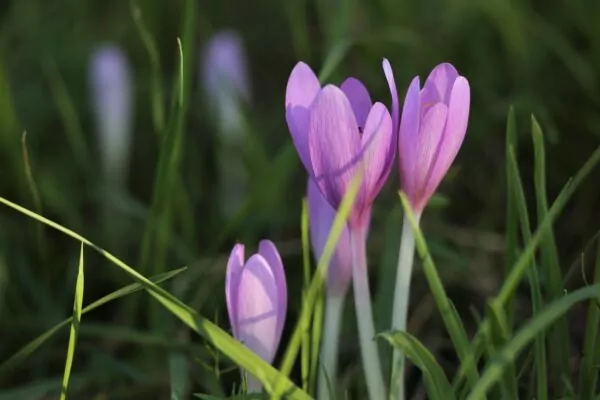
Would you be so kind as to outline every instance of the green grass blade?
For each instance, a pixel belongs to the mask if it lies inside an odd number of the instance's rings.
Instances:
[[[412,211],[408,199],[402,191],[400,197],[406,216],[409,220],[413,230],[417,251],[421,259],[423,270],[428,282],[430,290],[434,298],[447,330],[460,360],[463,361],[468,353],[470,344],[461,320],[446,293],[442,282],[437,272],[437,269],[430,254],[424,237]],[[480,377],[474,364],[466,372],[468,384],[472,387]]]
[[[488,309],[488,313],[491,324],[489,339],[488,353],[490,360],[493,360],[500,348],[502,348],[508,340],[511,333],[506,316],[503,309],[490,306]],[[507,366],[500,383],[502,398],[518,400],[519,399],[515,365],[511,362]]]
[[[73,316],[62,321],[33,340],[19,350],[0,365],[0,375],[10,371],[16,367],[40,347],[45,342],[55,334],[62,328],[68,325],[73,321]],[[105,304],[125,296],[144,289],[142,285],[135,283],[126,286],[99,299],[82,309],[81,315],[85,314]],[[148,279],[157,284],[166,281],[185,271],[188,268],[184,267],[179,269],[167,272]]]
[[[297,355],[303,332],[307,330],[311,321],[315,305],[320,292],[325,280],[327,270],[337,243],[341,235],[359,190],[364,175],[359,171],[353,178],[339,207],[322,254],[318,262],[316,272],[307,291],[307,295],[301,311],[300,316],[293,334],[285,353],[280,370],[283,376],[289,376]],[[279,399],[279,396],[283,393],[278,386],[273,400]]]
[[[308,394],[297,387],[288,379],[286,375],[282,374],[209,320],[199,315],[191,308],[167,291],[157,286],[134,269],[110,253],[96,245],[84,237],[59,224],[1,197],[0,202],[13,209],[29,217],[37,220],[79,241],[95,250],[143,286],[153,298],[160,302],[163,306],[195,332],[201,336],[241,367],[257,377],[267,390],[271,389],[276,381],[290,399],[307,400],[311,398]],[[331,258],[332,248],[327,250],[327,245],[325,251]],[[343,220],[338,223],[340,234]],[[354,197],[356,194],[358,185],[354,185]],[[321,273],[325,270],[321,269]]]
[[[600,312],[600,296],[589,302],[586,326],[586,331],[584,341],[582,367],[580,373],[579,398],[582,400],[593,400],[596,389],[598,377],[598,371],[600,367],[600,340],[599,336]],[[596,285],[600,284],[600,240],[598,240],[598,246],[596,254],[594,277],[594,282]]]
[[[563,384],[564,379],[570,379],[569,364],[569,352],[570,344],[568,327],[566,318],[560,318],[549,332],[548,338],[552,350],[549,355],[552,363],[552,369],[556,382],[561,382],[559,395],[566,395],[566,389]],[[541,256],[541,270],[545,274],[547,285],[546,292],[549,298],[556,299],[564,296],[564,283],[558,259],[556,243],[552,229],[549,225],[545,230],[540,244]],[[534,169],[534,180],[536,196],[538,221],[543,221],[548,213],[546,186],[544,139],[542,129],[533,115],[531,121],[531,126],[534,149],[535,164]]]
[[[489,362],[476,386],[471,392],[466,400],[477,400],[483,398],[493,385],[501,379],[506,367],[515,360],[519,354],[541,331],[545,330],[558,319],[566,313],[577,303],[595,297],[600,296],[600,285],[595,285],[579,289],[551,303],[543,310],[531,319],[506,345],[500,352],[494,360]]]
[[[328,53],[320,72],[318,73],[319,81],[323,84],[328,79],[338,66],[343,60],[352,47],[353,42],[346,40],[341,40],[335,44]]]
[[[523,239],[526,244],[531,243],[532,237],[526,200],[515,154],[513,148],[509,147],[508,154],[507,164],[513,185],[512,189],[518,215],[517,217],[521,223],[521,230]],[[541,332],[535,340],[534,349],[536,384],[536,399],[545,400],[548,398],[547,365],[547,360],[545,340],[545,333]],[[531,264],[527,270],[527,274],[529,282],[532,305],[532,312],[534,316],[543,306],[543,302],[536,262],[532,257]]]
[[[430,399],[451,400],[456,398],[453,393],[452,388],[444,372],[431,353],[418,339],[406,332],[398,331],[394,332],[387,332],[377,335],[388,341],[393,346],[403,351],[406,355],[423,373],[426,388]]]
[[[309,223],[308,204],[305,197],[302,202],[301,225],[302,244],[303,254],[303,278],[302,303],[304,303],[310,283],[310,256],[309,233],[308,229]],[[311,358],[311,342],[310,331],[307,329],[303,334],[301,348],[301,372],[302,386],[303,390],[309,392],[309,381]]]
[[[169,367],[171,400],[181,400],[185,399],[188,388],[188,361],[186,355],[180,352],[174,352],[169,355]]]
[[[507,182],[506,213],[506,258],[505,273],[508,275],[518,256],[518,217],[515,200],[513,193],[513,188],[515,184],[514,177],[510,168],[509,159],[509,150],[511,146],[516,151],[518,142],[517,139],[517,130],[514,109],[511,105],[508,113],[506,131],[506,178]],[[508,302],[506,310],[511,326],[513,322],[513,314],[514,310],[512,297]]]
[[[71,320],[71,325],[69,341],[61,389],[60,400],[67,400],[67,395],[68,387],[75,351],[81,320],[83,302],[84,288],[84,257],[83,242],[80,246],[80,254],[77,278],[76,283],[74,300],[73,313]]]

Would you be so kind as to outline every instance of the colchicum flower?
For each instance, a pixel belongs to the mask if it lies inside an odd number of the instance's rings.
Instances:
[[[279,345],[285,321],[287,308],[287,288],[285,275],[281,258],[274,244],[268,240],[264,240],[259,243],[259,251],[245,262],[244,248],[243,244],[236,244],[232,251],[227,265],[226,280],[226,301],[230,322],[234,337],[267,362],[272,363]],[[247,375],[247,386],[249,392],[256,392],[261,390],[261,384],[254,378]]]
[[[311,243],[315,260],[318,262],[321,257],[327,241],[334,220],[336,215],[336,212],[323,196],[313,180],[309,178],[307,191],[309,208],[309,227]],[[352,264],[349,232],[345,227],[337,243],[328,268],[327,283],[327,290],[329,295],[336,296],[345,296],[352,277]]]
[[[421,91],[419,77],[412,80],[405,99],[399,131],[399,163],[402,188],[406,193],[416,214],[420,214],[444,177],[459,151],[466,133],[470,106],[470,88],[467,79],[459,75],[455,68],[450,63],[443,63],[433,69]]]
[[[361,168],[364,172],[362,185],[349,218],[349,224],[355,226],[363,226],[368,219],[371,206],[386,180],[390,172],[395,153],[396,137],[391,116],[386,107],[380,102],[373,103],[366,87],[356,78],[347,78],[339,88],[330,84],[322,88],[316,76],[309,66],[301,62],[295,66],[288,80],[286,92],[286,120],[299,156],[308,172],[330,205],[336,210],[356,172]],[[394,92],[396,86],[390,84],[390,89]]]
[[[91,100],[98,130],[99,145],[105,177],[110,184],[120,186],[129,169],[129,160],[132,134],[131,129],[132,119],[132,82],[130,68],[126,55],[120,48],[114,45],[103,45],[92,54],[90,61],[89,81],[92,94]]]

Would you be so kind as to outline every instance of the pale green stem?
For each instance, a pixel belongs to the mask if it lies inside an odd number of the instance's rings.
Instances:
[[[327,294],[323,331],[323,339],[320,356],[321,364],[319,368],[318,395],[317,399],[322,400],[328,400],[335,397],[335,392],[337,378],[338,358],[340,335],[342,319],[345,301],[345,294]]]
[[[366,239],[364,230],[350,230],[352,257],[353,286],[359,338],[364,373],[365,375],[369,398],[373,400],[385,400],[385,389],[380,361],[375,335],[368,278],[366,256]]]
[[[415,248],[415,240],[409,219],[404,217],[396,276],[396,280],[394,298],[392,320],[392,330],[406,331],[407,325],[410,288]],[[390,385],[391,399],[404,400],[405,396],[404,379],[405,356],[402,352],[396,348],[393,350],[391,382]],[[420,218],[420,213],[415,213],[415,217],[418,222]]]

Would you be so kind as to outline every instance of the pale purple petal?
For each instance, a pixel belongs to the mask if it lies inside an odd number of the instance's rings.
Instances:
[[[383,64],[384,73],[386,77],[390,91],[392,100],[392,117],[394,134],[396,135],[399,128],[400,119],[399,114],[399,102],[396,84],[392,68],[388,60],[384,59],[382,64]]]
[[[363,163],[365,170],[363,185],[367,203],[370,204],[378,194],[389,175],[391,168],[391,164],[389,161],[389,152],[394,150],[393,130],[392,119],[386,107],[381,103],[375,103],[369,114],[362,139]]]
[[[372,106],[372,102],[368,91],[362,82],[355,78],[350,77],[343,82],[340,88],[346,95],[353,109],[359,128],[362,129],[365,127],[366,120]]]
[[[317,77],[309,66],[303,62],[299,62],[294,68],[287,82],[285,106],[286,108],[286,120],[296,148],[300,158],[308,172],[312,175],[312,169],[308,145],[308,132],[309,109],[321,87]]]
[[[357,156],[361,145],[356,119],[351,106],[345,94],[338,88],[332,85],[327,85],[319,94],[311,106],[308,131],[310,156],[314,173],[315,182],[330,204],[337,209],[355,173],[358,160]]]
[[[309,220],[309,226],[311,245],[316,262],[319,262],[325,247],[336,213],[323,196],[314,182],[309,177],[308,184]],[[352,264],[349,232],[346,226],[342,232],[337,244],[328,269],[327,282],[328,293],[335,295],[342,295],[346,293],[348,287],[352,277]]]
[[[259,248],[258,252],[267,262],[274,276],[277,289],[277,296],[278,308],[277,323],[278,341],[280,340],[285,322],[287,309],[287,288],[285,272],[281,258],[274,243],[269,240],[262,240],[259,244]]]
[[[450,95],[454,83],[459,75],[455,68],[450,63],[442,63],[434,68],[426,80],[421,97],[421,104],[430,104],[441,102],[448,105],[450,100]]]
[[[277,329],[277,318],[279,310],[277,287],[274,275],[266,260],[260,254],[254,254],[248,261],[242,271],[239,281],[237,302],[238,334],[237,339],[270,364],[273,360],[279,343],[279,335]]]
[[[406,95],[403,107],[400,125],[398,147],[399,145],[399,164],[402,189],[406,192],[414,187],[414,177],[416,168],[420,120],[420,95],[419,78],[415,77],[412,81]]]
[[[439,152],[432,170],[427,187],[429,196],[435,191],[456,157],[465,137],[468,122],[470,106],[470,89],[468,81],[464,77],[460,77],[455,81],[450,98],[448,112],[448,116],[444,135],[439,145]]]
[[[437,158],[440,144],[446,125],[446,121],[448,114],[448,107],[442,103],[437,103],[427,109],[424,113],[424,117],[421,122],[416,159],[416,167],[414,171],[413,180],[414,186],[407,189],[407,193],[416,211],[423,209],[429,198],[426,194],[429,193],[428,181],[433,169],[434,163]]]
[[[233,248],[228,261],[226,271],[226,283],[225,281],[226,299],[227,307],[231,326],[234,337],[238,337],[238,329],[237,325],[238,317],[237,300],[239,280],[244,264],[244,245],[240,244],[236,244]]]

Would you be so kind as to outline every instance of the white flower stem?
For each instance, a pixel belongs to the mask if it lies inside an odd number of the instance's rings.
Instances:
[[[372,400],[385,400],[385,388],[379,355],[377,345],[375,341],[375,334],[371,304],[371,299],[368,278],[366,256],[366,238],[363,230],[350,230],[352,257],[353,286],[359,338],[363,366],[369,397]]]
[[[345,294],[328,294],[326,300],[326,306],[324,318],[323,333],[323,339],[320,356],[321,364],[319,368],[318,394],[317,399],[322,400],[328,400],[335,397],[335,391],[337,378],[338,360],[340,333],[345,300]]]
[[[405,215],[403,223],[397,268],[392,319],[392,330],[406,331],[407,325],[410,288],[415,248],[415,240],[409,219]],[[404,400],[405,396],[404,379],[405,356],[399,349],[393,349],[391,382],[390,386],[391,394],[390,398],[398,400]],[[415,217],[419,222],[420,214],[415,214]]]

